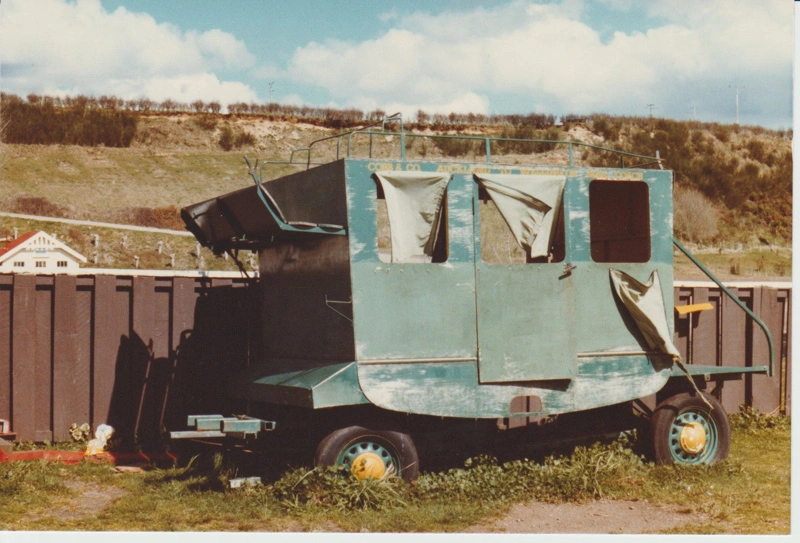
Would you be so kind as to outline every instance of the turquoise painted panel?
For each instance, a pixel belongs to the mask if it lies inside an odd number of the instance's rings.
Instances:
[[[368,403],[359,386],[355,362],[320,365],[307,369],[287,371],[294,367],[303,366],[307,368],[311,365],[312,361],[282,360],[266,360],[251,366],[232,380],[230,387],[232,397],[283,405],[292,405],[316,409],[320,408]]]
[[[661,275],[666,307],[672,307],[671,173],[604,169],[564,168],[509,168],[382,161],[348,161],[346,165],[354,323],[359,383],[366,399],[379,406],[403,412],[443,416],[488,418],[512,416],[510,403],[518,396],[537,396],[546,415],[593,408],[646,396],[659,390],[669,377],[671,361],[646,355],[634,327],[614,297],[608,269],[619,268],[645,281],[656,268]],[[477,192],[471,174],[477,170],[501,173],[562,174],[568,177],[565,193],[566,258],[563,263],[493,266],[479,262],[473,207]],[[392,264],[379,261],[377,246],[377,191],[371,173],[385,168],[438,171],[445,167],[454,174],[448,191],[449,259],[442,264]],[[589,201],[589,183],[594,179],[620,179],[647,183],[650,189],[651,261],[637,264],[596,263],[591,260]],[[576,267],[565,275],[566,264]]]
[[[353,265],[353,312],[356,342],[356,355],[358,360],[425,358],[476,357],[474,268],[470,265],[410,264],[371,264],[362,262]]]
[[[478,330],[480,351],[479,374],[481,383],[571,378],[578,372],[573,333],[573,276],[564,273],[565,263],[503,265],[478,262]]]
[[[645,348],[635,325],[614,295],[609,275],[609,268],[621,269],[643,282],[647,281],[651,273],[657,270],[661,279],[667,319],[671,332],[674,331],[673,293],[672,213],[672,173],[667,171],[637,171],[580,169],[568,183],[565,199],[567,242],[567,260],[573,264],[575,316],[574,325],[574,339],[578,353],[618,350],[633,350]],[[601,263],[592,261],[590,244],[591,236],[590,226],[589,185],[594,180],[614,179],[625,174],[629,175],[626,181],[647,183],[649,191],[651,261],[644,263]]]
[[[513,416],[558,414],[589,409],[631,400],[652,394],[661,389],[669,378],[671,362],[661,357],[607,355],[579,360],[578,375],[572,379],[508,384],[477,384],[478,368],[475,362],[420,363],[412,364],[358,364],[358,378],[367,399],[374,404],[387,409],[416,414],[471,418],[500,418]],[[541,402],[542,410],[530,413],[511,413],[511,401],[520,396],[537,396]]]
[[[348,161],[346,165],[352,270],[353,315],[356,343],[356,358],[360,360],[381,359],[424,359],[476,357],[477,345],[475,318],[475,274],[473,261],[472,214],[472,188],[466,175],[454,175],[449,184],[447,193],[448,257],[445,263],[385,263],[379,258],[377,243],[377,187],[372,173],[390,168],[429,171],[435,171],[440,165],[433,163],[403,163],[372,161]]]

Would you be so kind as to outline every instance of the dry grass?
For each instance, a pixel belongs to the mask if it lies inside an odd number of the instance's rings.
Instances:
[[[0,525],[9,530],[201,531],[244,531],[461,532],[504,516],[516,503],[530,503],[532,494],[514,494],[513,500],[499,496],[513,486],[529,486],[537,473],[545,478],[534,494],[543,494],[546,502],[580,508],[580,504],[594,501],[583,493],[563,493],[563,486],[593,467],[596,459],[584,449],[542,471],[533,464],[518,462],[504,469],[488,466],[437,474],[423,474],[418,484],[430,489],[423,492],[398,482],[389,488],[369,487],[370,506],[348,499],[351,493],[363,494],[366,486],[332,477],[317,477],[312,489],[297,486],[299,471],[287,473],[280,480],[262,487],[225,490],[224,481],[232,468],[217,462],[193,469],[175,468],[136,473],[118,473],[111,466],[91,463],[68,466],[44,462],[0,464]],[[643,502],[682,514],[693,521],[666,530],[670,533],[697,534],[790,534],[790,430],[787,424],[780,427],[753,431],[735,428],[730,458],[712,467],[668,467],[639,462],[613,445],[588,449],[607,461],[610,453],[619,456],[617,471],[602,480],[605,500],[623,500],[617,514],[630,514],[630,502]],[[536,515],[536,502],[526,509]],[[303,501],[311,495],[321,499]]]

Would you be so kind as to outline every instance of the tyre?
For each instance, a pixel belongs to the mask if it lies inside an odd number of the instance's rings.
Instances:
[[[711,408],[694,392],[680,394],[670,397],[658,405],[651,419],[651,433],[655,463],[662,464],[711,465],[728,457],[731,437],[730,426],[727,414],[721,404],[712,395],[702,394],[711,406]]]
[[[419,462],[417,450],[411,438],[406,434],[393,431],[375,431],[359,426],[352,426],[334,431],[323,439],[317,447],[315,458],[315,466],[344,466],[358,479],[369,477],[380,478],[392,475],[397,475],[407,481],[413,481],[419,474]]]

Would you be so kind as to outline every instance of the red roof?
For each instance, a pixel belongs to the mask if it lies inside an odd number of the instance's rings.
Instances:
[[[34,231],[25,234],[16,239],[2,247],[0,247],[0,257],[7,253],[13,249],[19,246],[29,239],[35,236],[40,231]]]

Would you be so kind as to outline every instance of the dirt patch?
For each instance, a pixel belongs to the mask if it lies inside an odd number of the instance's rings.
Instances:
[[[699,524],[703,522],[702,518],[695,514],[662,508],[643,501],[630,501],[600,500],[585,504],[562,504],[534,503],[515,505],[504,518],[489,523],[477,525],[465,531],[472,533],[547,533],[570,534],[632,534],[655,533],[687,524]]]
[[[27,516],[27,520],[35,520],[47,517],[51,519],[64,520],[76,520],[96,516],[115,500],[126,495],[127,491],[119,488],[78,481],[66,481],[64,485],[77,493],[62,501],[59,501],[45,511],[33,513]]]

